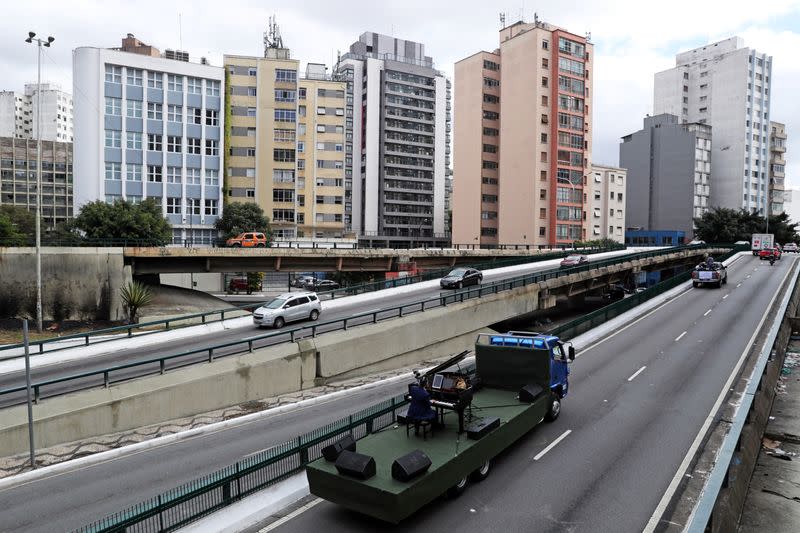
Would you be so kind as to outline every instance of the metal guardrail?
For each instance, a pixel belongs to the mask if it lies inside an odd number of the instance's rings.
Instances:
[[[638,253],[591,262],[575,267],[553,269],[459,290],[442,293],[437,297],[385,309],[358,314],[325,322],[318,322],[229,342],[154,358],[32,383],[35,403],[42,399],[42,389],[72,381],[84,381],[83,386],[69,391],[91,388],[101,384],[105,387],[131,378],[124,375],[124,371],[149,366],[156,367],[153,371],[139,374],[135,377],[158,373],[165,374],[168,362],[203,354],[202,362],[212,362],[222,349],[239,346],[241,350],[223,354],[252,353],[256,342],[288,336],[283,342],[294,342],[300,338],[315,337],[320,333],[343,330],[347,330],[351,327],[401,317],[416,312],[423,312],[427,310],[524,286],[555,278],[627,261],[663,255],[684,249],[684,247]],[[26,386],[17,386],[0,390],[0,397],[26,390]],[[201,361],[191,361],[178,364],[176,368],[193,364]],[[112,380],[112,374],[123,374],[118,380]],[[99,379],[92,381],[88,378],[101,378],[102,384]]]
[[[735,454],[740,451],[739,442],[743,428],[749,417],[751,409],[757,393],[762,387],[762,381],[765,375],[765,369],[770,357],[789,304],[795,290],[799,277],[795,273],[780,305],[775,320],[770,328],[756,363],[747,379],[747,384],[739,402],[739,406],[730,424],[730,428],[724,438],[711,471],[707,478],[704,489],[699,498],[684,530],[689,533],[702,533],[706,531],[721,490],[727,483],[728,471],[734,459]]]
[[[139,532],[143,533],[172,531],[237,501],[251,494],[301,471],[306,465],[322,456],[321,449],[347,433],[359,439],[395,423],[398,409],[407,403],[402,395],[375,405],[281,444],[243,459],[232,465],[187,483],[78,529],[73,533],[130,532]]]
[[[136,330],[141,335],[170,330],[171,327],[188,321],[187,325],[194,325],[199,318],[201,324],[225,321],[225,315],[243,311],[251,311],[259,307],[261,302],[169,318],[72,334],[30,342],[31,351],[45,352],[45,345],[57,343],[65,345],[47,350],[51,352],[63,349],[74,348],[75,344],[64,342],[76,339],[84,339],[83,346],[92,344],[89,338],[115,336],[112,338],[106,338],[95,341],[95,344],[119,339],[115,335],[124,334],[131,338]],[[428,271],[420,275],[361,284],[334,290],[318,292],[319,296],[327,296],[332,299],[397,287],[441,277],[450,270],[445,268]],[[477,264],[475,268],[496,268],[543,261],[564,256],[564,252],[549,254],[503,259]],[[23,343],[0,346],[0,353],[14,349],[23,349]],[[582,252],[587,254],[598,253],[615,250],[615,248],[600,249],[590,248]],[[217,319],[209,319],[218,315]],[[34,349],[38,344],[38,350]],[[158,327],[163,329],[152,329]]]

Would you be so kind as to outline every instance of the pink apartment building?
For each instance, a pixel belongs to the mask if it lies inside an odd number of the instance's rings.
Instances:
[[[492,52],[479,52],[455,63],[454,166],[452,240],[454,244],[566,244],[587,238],[584,221],[587,198],[584,191],[590,166],[591,143],[592,45],[586,39],[538,20],[534,23],[519,22],[500,30],[500,48]]]

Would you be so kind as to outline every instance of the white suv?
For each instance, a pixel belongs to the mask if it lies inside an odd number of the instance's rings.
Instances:
[[[313,321],[318,319],[321,312],[321,304],[316,294],[311,292],[302,293],[285,293],[278,296],[257,309],[253,314],[253,323],[259,327],[270,326],[281,329],[287,322],[309,319]]]

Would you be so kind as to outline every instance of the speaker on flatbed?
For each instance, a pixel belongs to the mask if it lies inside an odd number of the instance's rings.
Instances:
[[[466,429],[468,437],[473,440],[479,440],[487,434],[500,426],[500,417],[485,417],[473,421]]]
[[[322,454],[325,459],[330,462],[335,462],[343,450],[346,450],[354,452],[356,451],[356,442],[352,435],[348,434],[338,441],[322,449]]]
[[[418,449],[396,459],[392,464],[391,470],[393,478],[399,481],[406,482],[426,472],[432,464],[430,458],[421,450]]]
[[[539,385],[535,384],[530,384],[524,386],[519,392],[519,401],[526,403],[532,403],[537,396],[543,392],[543,388]]]
[[[376,474],[376,464],[374,458],[370,456],[351,451],[346,450],[342,450],[335,464],[336,469],[340,474],[349,476],[364,480],[370,478]]]

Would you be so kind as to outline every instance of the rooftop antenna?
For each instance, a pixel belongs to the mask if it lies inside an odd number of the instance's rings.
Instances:
[[[538,14],[536,11],[534,14],[534,23],[536,27],[538,27],[540,23],[539,24],[539,19]]]
[[[182,41],[182,26],[181,15],[180,12],[178,16],[179,28],[179,46],[181,50],[183,50]]]
[[[499,14],[501,29],[506,27],[506,14],[502,12]]]
[[[272,48],[284,48],[278,24],[277,24],[275,15],[269,16],[268,31],[264,33],[264,37],[265,57],[267,54],[267,49]]]

